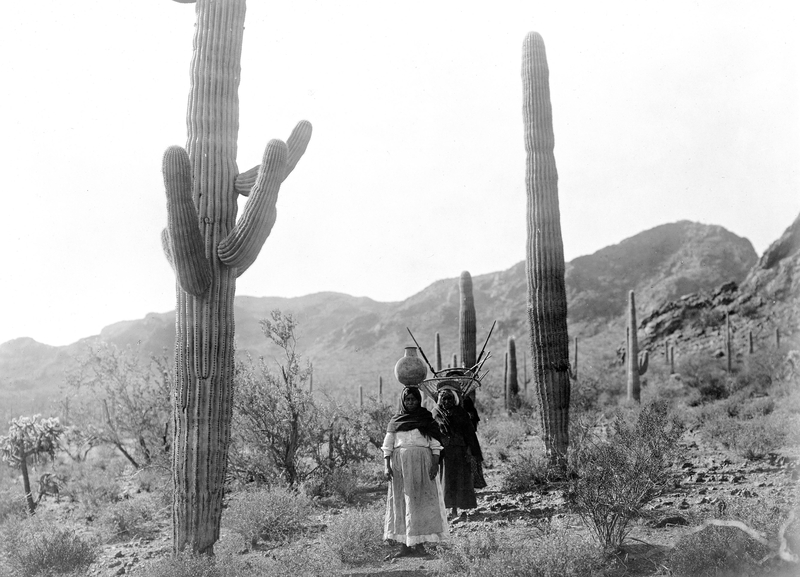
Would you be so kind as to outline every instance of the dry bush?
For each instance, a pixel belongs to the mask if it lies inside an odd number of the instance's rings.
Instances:
[[[159,520],[166,520],[170,514],[169,508],[162,506],[158,501],[156,496],[144,494],[130,499],[126,499],[110,505],[100,514],[99,523],[103,528],[108,541],[125,540],[152,536],[159,531]]]
[[[551,479],[553,471],[548,465],[548,459],[541,452],[531,451],[525,451],[512,458],[502,477],[501,487],[503,491],[514,493],[530,492],[548,483]]]
[[[571,479],[567,497],[571,506],[593,532],[602,546],[612,550],[618,549],[632,528],[632,522],[641,515],[645,505],[661,493],[671,482],[668,472],[677,451],[676,443],[684,428],[668,411],[665,403],[654,403],[617,416],[611,424],[606,439],[588,437],[580,444],[574,447],[570,455]]]
[[[440,554],[442,562],[437,574],[442,576],[455,575],[470,577],[564,577],[592,575],[603,575],[604,565],[602,551],[585,537],[563,528],[550,528],[542,532],[536,532],[499,539],[493,534],[474,534],[456,538],[450,548],[442,550]]]
[[[479,438],[485,459],[495,457],[501,461],[507,460],[513,451],[519,447],[527,435],[531,433],[534,427],[533,421],[529,419],[516,417],[501,417],[481,421],[478,431]]]
[[[758,460],[785,446],[796,433],[798,427],[787,416],[784,412],[774,412],[771,400],[767,398],[732,403],[728,400],[703,407],[699,414],[700,434],[705,441],[713,445],[718,445],[747,460]]]
[[[34,577],[56,575],[81,574],[94,562],[98,553],[98,547],[96,542],[81,535],[70,527],[59,526],[55,519],[40,514],[23,520],[14,520],[3,525],[0,552],[11,575],[15,577]]]
[[[751,538],[739,529],[732,527],[723,527],[711,525],[680,539],[673,548],[667,560],[668,567],[677,577],[692,577],[743,576],[761,577],[765,575],[763,567],[757,562],[769,553],[769,548]]]
[[[134,577],[250,577],[259,576],[284,577],[297,577],[301,575],[307,575],[316,577],[319,573],[301,571],[297,572],[293,569],[286,566],[275,558],[258,556],[219,555],[215,557],[194,555],[185,553],[174,557],[168,556],[138,567],[130,574]]]
[[[74,463],[65,474],[66,481],[60,495],[79,503],[82,514],[89,520],[99,517],[102,512],[107,506],[120,500],[123,490],[120,479],[124,464],[119,461],[115,461],[111,463],[99,462],[97,466],[90,462]]]
[[[720,363],[708,354],[692,354],[682,356],[677,369],[684,384],[697,392],[696,405],[725,398],[730,394],[729,381],[729,376]]]
[[[313,509],[312,503],[309,497],[303,493],[280,487],[242,491],[233,495],[223,516],[223,525],[241,536],[250,547],[255,547],[259,541],[274,541],[281,542],[291,538],[302,532]]]
[[[24,519],[27,515],[27,504],[24,496],[17,491],[0,491],[0,523],[4,522],[8,519]]]
[[[374,507],[361,509],[349,509],[334,518],[329,524],[323,538],[324,545],[338,560],[349,566],[355,566],[362,565],[383,557],[386,547],[382,540],[384,513],[383,508]]]

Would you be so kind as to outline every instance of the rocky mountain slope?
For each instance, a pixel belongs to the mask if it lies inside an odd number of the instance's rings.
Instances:
[[[566,271],[570,333],[606,349],[606,343],[624,340],[623,314],[628,290],[636,290],[640,318],[651,318],[662,304],[730,281],[774,294],[798,294],[785,286],[783,268],[797,265],[777,249],[765,253],[760,262],[750,242],[717,226],[682,221],[656,227],[592,254],[569,261]],[[315,367],[315,389],[355,398],[359,384],[371,395],[376,392],[379,375],[393,387],[392,369],[404,346],[413,344],[405,328],[410,328],[427,354],[432,358],[435,333],[439,331],[445,365],[457,351],[459,300],[458,278],[440,280],[402,302],[384,303],[337,293],[320,293],[294,298],[238,296],[236,300],[237,353],[272,356],[259,324],[274,308],[293,313],[299,322],[298,349]],[[119,346],[137,346],[143,353],[170,354],[174,347],[174,312],[149,314],[143,319],[119,322],[104,328],[101,333],[65,347],[51,347],[23,338],[0,344],[0,400],[13,411],[27,411],[53,398],[76,356],[92,341],[104,340]],[[527,349],[526,283],[525,266],[523,261],[505,271],[473,276],[479,342],[483,342],[493,321],[498,323],[489,346],[494,358],[486,365],[496,377],[502,375],[502,358],[509,335],[519,340],[518,354]],[[753,277],[752,266],[759,266],[773,276]]]
[[[741,284],[731,281],[710,290],[704,290],[688,294],[678,299],[666,301],[641,320],[641,326],[645,334],[643,346],[651,350],[662,348],[665,341],[678,350],[677,354],[711,349],[720,358],[724,353],[724,341],[728,321],[731,326],[733,353],[739,361],[753,349],[776,348],[782,341],[784,345],[795,346],[800,336],[800,253],[800,216],[787,229],[782,236],[769,247],[749,272]]]

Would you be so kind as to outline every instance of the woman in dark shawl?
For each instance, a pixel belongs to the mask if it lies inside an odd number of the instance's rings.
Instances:
[[[429,542],[444,542],[448,540],[449,531],[442,491],[437,479],[440,452],[442,448],[439,427],[430,412],[421,406],[421,393],[417,387],[406,387],[401,394],[397,413],[390,419],[382,448],[385,460],[385,475],[389,483],[386,506],[384,538],[401,543],[401,551],[389,557],[426,554],[422,543]]]
[[[459,388],[455,382],[442,381],[439,386],[439,418],[442,422],[442,441],[443,481],[445,506],[451,510],[453,516],[458,516],[458,509],[471,509],[477,506],[472,467],[472,460],[479,464],[483,459],[472,418],[463,405]]]

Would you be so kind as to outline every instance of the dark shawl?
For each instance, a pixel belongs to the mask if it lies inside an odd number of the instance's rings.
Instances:
[[[445,436],[458,434],[462,436],[467,447],[469,447],[472,454],[479,462],[483,460],[482,453],[473,422],[472,416],[463,406],[464,397],[459,395],[461,402],[446,411],[440,404],[439,409],[443,424],[442,431]],[[455,395],[458,393],[450,393]]]
[[[421,433],[427,437],[441,441],[441,433],[437,424],[429,410],[421,406],[421,393],[419,389],[415,387],[406,387],[402,392],[399,399],[399,404],[397,412],[390,420],[387,427],[387,433],[394,433],[400,431],[409,431],[415,429],[419,429]],[[407,411],[404,405],[403,400],[408,393],[416,397],[420,404],[416,410],[412,412]]]

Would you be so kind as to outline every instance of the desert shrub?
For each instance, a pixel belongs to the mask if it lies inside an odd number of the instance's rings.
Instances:
[[[437,574],[473,577],[563,577],[593,575],[602,575],[603,563],[602,551],[585,537],[571,532],[563,528],[553,528],[540,533],[515,536],[501,541],[493,534],[476,534],[454,539],[453,546],[441,552],[442,564]]]
[[[337,467],[303,484],[303,490],[312,497],[321,496],[334,497],[348,504],[354,503],[366,484],[377,480],[377,475],[364,463],[351,463],[341,467]]]
[[[317,435],[318,411],[308,390],[307,382],[311,374],[311,366],[301,366],[294,335],[295,323],[291,315],[284,316],[278,311],[273,311],[271,320],[262,320],[262,329],[266,337],[280,348],[283,357],[275,370],[265,358],[237,362],[234,379],[236,390],[232,428],[232,443],[229,456],[230,474],[242,480],[254,480],[259,483],[274,483],[277,477],[290,485],[304,480],[312,469],[309,465],[313,452],[314,440]]]
[[[542,454],[531,451],[526,451],[513,457],[503,475],[501,485],[504,491],[515,493],[519,493],[532,491],[548,482],[552,471],[549,470],[547,458]]]
[[[390,407],[370,399],[362,410],[354,411],[350,405],[340,405],[330,399],[325,402],[316,401],[307,388],[313,370],[309,364],[302,366],[300,357],[296,351],[296,322],[292,316],[273,311],[270,319],[261,322],[263,332],[280,356],[273,366],[263,358],[237,363],[235,378],[236,391],[232,429],[232,443],[229,455],[229,473],[232,479],[241,484],[252,482],[269,485],[279,482],[291,485],[307,481],[316,476],[322,479],[315,484],[321,487],[327,477],[336,478],[334,471],[377,456],[391,412]]]
[[[583,370],[571,384],[570,397],[570,415],[579,415],[587,412],[591,413],[611,406],[614,402],[615,397],[618,396],[619,384],[625,377],[618,371],[606,371],[599,373],[593,371]]]
[[[159,530],[158,522],[159,518],[167,516],[167,510],[158,503],[155,496],[142,495],[120,501],[109,506],[100,514],[99,523],[104,529],[109,541],[131,539],[151,536]]]
[[[478,433],[484,453],[488,452],[489,456],[496,455],[499,460],[504,461],[508,459],[513,449],[517,448],[531,430],[533,423],[526,419],[516,418],[501,418],[482,421]]]
[[[255,547],[259,541],[284,541],[302,532],[313,507],[310,498],[303,493],[282,487],[271,487],[271,488],[242,491],[233,495],[223,516],[223,524],[232,531],[240,535],[250,547]]]
[[[70,469],[67,480],[60,494],[79,503],[82,514],[91,520],[99,516],[107,506],[120,500],[122,492],[118,467],[108,466],[102,462],[98,467],[90,463],[79,463]]]
[[[173,557],[167,556],[138,567],[130,574],[135,577],[238,577],[267,576],[276,577],[296,577],[300,575],[316,576],[318,573],[301,571],[294,572],[274,557],[258,557],[250,556],[244,557],[232,555],[219,555],[215,557],[194,555],[187,552]]]
[[[770,551],[768,547],[754,540],[738,528],[710,525],[697,532],[685,536],[679,540],[673,548],[667,560],[668,568],[678,577],[764,576],[764,567],[758,565],[757,560],[762,559]]]
[[[610,549],[618,549],[632,528],[632,522],[641,515],[644,506],[663,491],[670,482],[668,471],[676,452],[676,443],[684,428],[669,412],[665,403],[653,403],[627,415],[619,414],[611,424],[606,441],[599,438],[587,438],[570,453],[572,476],[567,497],[572,507],[594,533],[601,545]]]
[[[764,412],[770,404],[729,405],[725,403],[718,403],[704,408],[700,416],[700,435],[707,443],[720,446],[741,457],[750,460],[758,460],[784,446],[792,430],[784,420],[782,415],[771,412],[758,415],[759,411]],[[756,415],[749,418],[741,418],[740,413]]]
[[[4,522],[8,519],[21,519],[27,516],[27,505],[24,496],[16,494],[19,492],[4,491],[0,491],[0,523]]]
[[[382,529],[384,513],[382,508],[347,509],[331,521],[324,536],[325,547],[339,560],[343,563],[350,566],[362,565],[382,556],[382,552],[385,548],[382,538]]]
[[[80,535],[72,528],[60,526],[52,519],[46,519],[41,514],[15,523],[10,527],[4,525],[2,548],[6,563],[15,577],[30,577],[74,574],[86,569],[97,558],[98,548],[95,542]]]
[[[87,344],[86,350],[76,359],[79,367],[67,374],[63,412],[70,415],[71,435],[66,447],[73,458],[84,459],[93,446],[104,444],[115,447],[136,469],[156,461],[164,461],[168,454],[169,437],[166,431],[170,417],[170,392],[172,384],[172,371],[166,352],[160,356],[150,355],[148,359],[138,347],[119,348],[112,344],[102,343]]]
[[[726,398],[730,391],[728,384],[729,376],[718,362],[706,355],[695,354],[682,357],[678,369],[683,383],[688,387],[697,391],[699,396],[696,402],[703,403]]]

